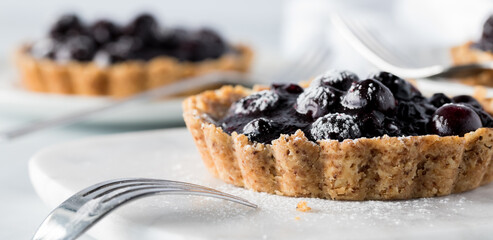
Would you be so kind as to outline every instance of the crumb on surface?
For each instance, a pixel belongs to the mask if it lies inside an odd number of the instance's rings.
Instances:
[[[300,218],[301,217],[297,216],[293,219],[298,220],[300,220]]]
[[[310,206],[309,208],[306,201],[301,201],[299,202],[298,203],[296,207],[296,210],[299,211],[303,212],[307,212],[311,210]]]

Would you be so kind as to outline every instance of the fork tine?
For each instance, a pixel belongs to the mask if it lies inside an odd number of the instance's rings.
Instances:
[[[294,74],[295,76],[299,70],[300,69],[308,63],[313,57],[317,55],[317,48],[315,47],[310,46],[306,51],[295,60],[290,62],[290,63],[280,70],[278,75],[272,78],[276,81],[289,82],[289,79],[292,79]]]
[[[91,198],[95,199],[119,190],[139,187],[148,187],[152,186],[157,187],[165,187],[181,189],[186,189],[197,188],[206,190],[220,194],[224,194],[217,190],[210,188],[194,184],[176,181],[155,179],[147,179],[143,178],[141,179],[120,179],[108,182],[102,186],[96,187],[82,195],[84,197]],[[239,199],[239,197],[233,196]]]
[[[123,178],[121,179],[117,179],[104,182],[95,186],[82,191],[78,194],[80,194],[84,197],[96,198],[107,193],[126,187],[137,186],[145,184],[149,184],[158,185],[158,184],[168,186],[177,186],[175,185],[183,186],[187,186],[200,187],[212,191],[219,192],[217,190],[194,184],[176,181],[168,180],[155,179],[139,178]]]
[[[241,204],[248,207],[257,208],[257,205],[251,203],[244,199],[212,189],[198,185],[181,182],[173,181],[149,179],[119,179],[102,182],[87,188],[73,195],[62,203],[50,213],[40,226],[32,239],[75,239],[87,230],[110,212],[126,203],[143,197],[162,194],[197,195],[217,198]],[[91,198],[101,194],[101,192],[109,192],[96,198]],[[123,184],[124,188],[119,187]]]
[[[317,74],[321,66],[325,66],[326,62],[329,58],[331,52],[329,48],[325,45],[325,41],[320,40],[315,44],[311,47],[312,51],[306,54],[297,61],[298,64],[294,68],[287,72],[288,76],[286,76],[284,80],[290,81],[290,82],[303,80],[312,77]]]
[[[343,35],[354,48],[368,60],[379,68],[386,71],[398,73],[402,71],[402,68],[394,64],[396,62],[402,63],[402,58],[397,57],[381,45],[379,41],[374,40],[374,35],[369,34],[366,27],[354,23],[354,20],[350,20],[336,13],[332,14],[332,21],[337,30]]]
[[[368,45],[370,49],[374,49],[378,54],[381,54],[396,63],[398,63],[402,66],[415,66],[416,64],[409,55],[400,50],[387,40],[380,34],[376,31],[372,31],[363,23],[359,20],[355,19],[357,20],[353,20],[356,34],[360,33],[362,37],[367,41],[362,42]]]
[[[114,204],[118,204],[118,205],[147,196],[159,194],[171,194],[194,195],[198,195],[212,197],[230,201],[241,204],[248,207],[257,208],[257,205],[249,202],[248,201],[226,193],[220,194],[202,189],[189,189],[185,190],[179,189],[172,189],[161,187],[163,188],[145,188],[124,192],[120,194],[116,195],[112,198],[104,201],[111,205]]]
[[[226,194],[217,190],[209,189],[199,186],[188,186],[179,184],[175,185],[168,185],[152,183],[153,184],[142,184],[130,186],[127,186],[109,191],[104,194],[101,194],[95,197],[96,198],[102,197],[104,199],[101,201],[105,202],[124,194],[143,189],[154,189],[163,188],[181,190],[201,190],[210,192],[215,194],[227,196],[225,195],[235,198],[238,200],[245,200],[241,198],[236,196]]]
[[[318,59],[313,61],[313,64],[305,69],[305,70],[302,74],[297,80],[305,80],[320,74],[321,72],[326,71],[327,64],[327,60],[330,58],[331,52],[328,48],[326,48],[322,51],[321,51],[319,57],[318,55]]]

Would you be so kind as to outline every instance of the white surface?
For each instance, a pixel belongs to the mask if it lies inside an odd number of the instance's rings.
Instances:
[[[259,205],[259,210],[254,210],[224,201],[198,197],[170,196],[154,197],[136,201],[115,211],[91,230],[90,234],[102,239],[204,239],[352,239],[356,238],[377,239],[408,239],[420,237],[446,239],[474,239],[491,237],[493,231],[493,185],[488,185],[467,193],[436,198],[400,201],[377,201],[355,202],[292,198],[258,193],[229,185],[211,177],[202,164],[191,137],[185,129],[170,129],[170,130],[146,132],[95,138],[54,146],[42,151],[31,159],[29,166],[31,179],[37,192],[44,201],[53,207],[72,194],[89,185],[105,180],[122,177],[150,177],[185,181],[212,187],[247,199]],[[297,201],[306,200],[313,211],[305,213],[295,211]]]

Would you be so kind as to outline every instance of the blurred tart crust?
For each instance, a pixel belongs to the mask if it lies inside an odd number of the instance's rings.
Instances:
[[[194,63],[190,62],[181,62],[172,57],[162,56],[146,61],[130,60],[110,65],[106,67],[101,67],[94,62],[78,62],[74,61],[63,64],[58,63],[50,59],[38,59],[30,55],[27,44],[16,51],[15,61],[20,74],[22,85],[30,91],[63,94],[70,94],[92,96],[108,96],[117,98],[126,97],[147,90],[172,83],[184,78],[192,77],[213,71],[227,71],[248,72],[252,61],[253,51],[245,45],[237,45],[231,53],[227,53],[217,59],[206,60]]]
[[[483,51],[474,47],[473,46],[474,42],[470,41],[462,45],[454,47],[450,51],[452,59],[454,65],[459,65],[475,63],[489,61],[493,61],[493,53],[487,51]],[[465,84],[472,85],[481,85],[493,87],[493,70],[485,70],[476,75],[476,76],[461,78],[460,81]]]
[[[481,128],[462,137],[454,136],[441,137],[436,135],[397,137],[362,138],[340,142],[336,140],[321,140],[316,143],[308,140],[300,129],[292,135],[282,135],[270,144],[251,142],[245,135],[234,132],[230,135],[214,124],[215,119],[221,119],[227,112],[231,104],[239,99],[252,93],[252,90],[241,87],[225,86],[218,90],[205,92],[188,98],[183,102],[185,122],[192,135],[207,169],[215,176],[228,183],[261,192],[296,197],[312,197],[341,200],[382,200],[405,199],[440,196],[468,191],[493,181],[493,165],[491,160],[493,155],[493,129]]]

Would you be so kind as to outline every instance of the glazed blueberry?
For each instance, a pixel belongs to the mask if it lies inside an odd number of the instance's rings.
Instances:
[[[116,41],[106,45],[105,48],[101,49],[96,55],[94,60],[100,65],[105,66],[113,63],[117,63],[123,61],[127,59],[137,59],[136,53],[142,48],[142,43],[139,39],[131,37],[126,36],[122,36]]]
[[[237,114],[250,115],[265,112],[274,109],[279,103],[280,99],[278,94],[272,91],[264,90],[241,99],[233,105],[232,109],[234,109],[234,113]]]
[[[272,84],[271,90],[267,90],[245,97],[232,105],[227,115],[217,123],[228,133],[236,132],[245,134],[250,140],[265,143],[269,143],[283,134],[291,134],[301,129],[310,140],[334,139],[340,141],[362,137],[397,136],[414,136],[430,134],[437,134],[442,136],[461,135],[481,127],[493,127],[493,118],[481,108],[477,101],[468,96],[458,96],[451,99],[442,94],[436,94],[428,99],[412,86],[402,83],[400,78],[385,72],[376,75],[375,79],[369,79],[352,83],[350,88],[346,91],[342,91],[322,81],[316,81],[308,88],[303,90],[297,84]],[[399,86],[403,87],[410,86],[407,91],[410,95],[402,94],[400,98],[396,99],[393,92],[385,84],[394,87]],[[399,90],[395,89],[394,93],[403,93]]]
[[[58,50],[55,54],[56,60],[60,62],[66,62],[70,60],[85,61],[91,61],[96,53],[96,45],[95,41],[91,38],[86,36],[74,36],[67,40]]]
[[[473,107],[473,108],[482,109],[482,107],[480,103],[475,99],[472,97],[468,95],[459,95],[453,97],[452,100],[455,103],[459,103],[468,104]]]
[[[378,81],[371,79],[367,79],[354,84],[351,87],[343,98],[341,104],[348,109],[353,110],[368,110],[375,109],[384,112],[389,112],[394,110],[396,106],[396,102],[392,93],[388,88]]]
[[[493,117],[488,114],[488,113],[481,109],[476,108],[472,109],[477,113],[481,120],[483,127],[493,127]]]
[[[342,91],[346,91],[350,88],[352,84],[358,81],[359,81],[359,79],[357,75],[353,73],[348,71],[344,71],[332,70],[333,71],[329,71],[313,80],[310,86],[313,87],[328,86],[333,87],[337,89]]]
[[[203,29],[193,33],[187,34],[179,43],[175,53],[177,58],[181,60],[185,60],[194,62],[201,61],[212,58],[216,58],[220,56],[226,52],[227,47],[224,41],[220,37],[217,33],[212,30],[208,29]]]
[[[476,112],[472,108],[465,105],[459,104],[447,104],[437,109],[437,110],[432,117],[429,127],[431,133],[443,136],[457,135],[462,136],[467,133],[475,130],[482,127],[482,123],[480,118]]]
[[[411,100],[411,98],[415,95],[417,91],[410,83],[399,77],[387,72],[381,72],[372,75],[368,78],[375,79],[381,82],[387,87],[388,87],[393,94],[396,99],[403,100]]]
[[[108,20],[103,19],[95,22],[87,28],[75,14],[65,14],[51,27],[49,38],[50,42],[44,40],[31,46],[30,50],[36,58],[50,58],[59,61],[68,61],[72,60],[89,61],[88,56],[93,56],[95,61],[102,66],[127,60],[140,60],[147,61],[159,56],[169,56],[174,57],[181,61],[188,61],[195,62],[218,58],[231,49],[221,36],[213,30],[205,28],[193,31],[176,28],[166,28],[166,31],[162,31],[156,19],[151,14],[141,14],[123,28]],[[89,38],[96,44],[94,51],[91,44],[80,45],[74,37]]]
[[[301,94],[304,90],[300,86],[296,84],[282,83],[273,83],[271,86],[271,87],[276,93],[281,94]]]
[[[60,17],[55,23],[50,30],[50,37],[54,38],[55,39],[62,40],[68,37],[81,34],[84,30],[84,29],[83,25],[78,17],[74,14],[65,14]]]
[[[334,88],[330,87],[318,87],[314,88],[311,88],[299,95],[296,101],[295,110],[300,114],[305,115],[313,119],[320,117],[326,114],[337,107],[340,102],[340,99],[342,92]]]
[[[438,108],[445,104],[450,103],[453,101],[444,94],[442,93],[435,93],[435,94],[431,96],[428,100],[428,102],[437,108]]]
[[[204,28],[196,32],[195,37],[198,38],[201,43],[202,47],[201,50],[203,51],[202,56],[203,59],[212,58],[217,58],[222,55],[223,55],[226,50],[227,50],[227,46],[223,39],[217,34],[214,30],[206,28]]]
[[[319,118],[311,125],[310,132],[311,137],[315,140],[334,139],[339,141],[343,141],[345,139],[353,139],[361,137],[361,132],[357,123],[354,117],[343,113],[331,113]]]
[[[378,111],[372,111],[368,112],[364,111],[362,112],[358,112],[356,116],[356,121],[360,124],[360,128],[363,135],[363,136],[368,137],[381,136],[385,134],[385,130],[384,126],[385,120],[385,116],[382,112]]]
[[[243,128],[243,132],[251,141],[264,142],[268,142],[269,140],[276,139],[279,135],[279,129],[277,125],[271,120],[263,118],[258,118],[253,120],[246,124]]]
[[[121,32],[118,26],[117,26],[112,22],[108,20],[100,20],[96,22],[90,27],[90,32],[92,35],[94,39],[99,45],[103,45],[107,43],[109,43],[116,40],[121,34]]]
[[[149,14],[145,13],[138,16],[131,22],[123,28],[123,34],[134,37],[139,38],[144,44],[153,46],[158,44],[159,40],[159,26],[155,18]]]
[[[180,47],[180,43],[186,41],[190,38],[190,33],[185,30],[186,29],[177,28],[175,29],[169,29],[163,33],[162,37],[160,39],[160,43],[159,43],[161,48],[168,51],[175,51]]]

